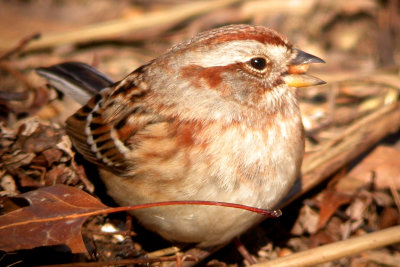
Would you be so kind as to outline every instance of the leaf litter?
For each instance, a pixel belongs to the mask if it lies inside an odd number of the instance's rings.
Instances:
[[[71,45],[51,45],[48,49],[32,51],[29,43],[36,32],[47,33],[46,24],[55,33],[61,33],[91,23],[96,26],[100,19],[139,18],[148,12],[169,9],[172,5],[156,1],[135,1],[135,5],[127,1],[121,1],[116,5],[112,1],[102,0],[85,6],[77,1],[61,1],[56,5],[46,1],[17,1],[2,5],[3,21],[17,21],[14,28],[0,26],[0,34],[23,41],[14,43],[14,49],[2,50],[0,63],[0,188],[2,214],[29,212],[29,203],[12,201],[7,197],[25,196],[43,190],[48,186],[64,184],[93,194],[109,205],[95,177],[86,177],[85,168],[92,170],[77,157],[63,128],[65,117],[78,108],[67,97],[46,86],[31,70],[36,67],[74,60],[95,64],[98,68],[117,80],[158,54],[172,44],[188,38],[198,31],[229,23],[251,23],[267,25],[285,34],[299,47],[322,57],[328,64],[319,68],[317,76],[327,81],[328,85],[299,91],[306,134],[306,153],[301,191],[284,210],[281,218],[265,221],[243,236],[244,244],[259,262],[271,260],[311,248],[380,230],[400,224],[399,173],[399,99],[398,49],[395,45],[399,40],[398,1],[312,1],[305,1],[295,8],[288,2],[268,1],[268,6],[260,1],[249,1],[208,12],[177,23],[170,22],[110,38],[106,37],[98,43]],[[131,217],[122,215],[100,215],[66,225],[65,221],[49,230],[48,244],[67,244],[72,252],[84,252],[89,247],[89,253],[75,261],[115,261],[136,258],[145,258],[149,255],[165,256],[171,245],[141,228]],[[395,266],[400,260],[398,243],[388,247],[374,250],[327,263],[323,266]],[[17,252],[16,257],[9,260],[10,254],[5,254],[4,263],[11,263],[30,259],[29,263],[44,264],[43,259],[34,259],[25,253],[40,245],[39,238],[22,239],[31,236],[22,231],[9,241],[24,246],[25,252]],[[209,266],[234,266],[247,264],[231,245],[207,260]],[[52,210],[54,216],[65,216],[65,211],[50,208],[37,211],[46,214]],[[352,155],[347,154],[346,144],[358,143]],[[117,231],[107,234],[103,231],[107,225]],[[103,204],[94,198],[90,200],[100,208]],[[373,118],[365,124],[359,122],[369,116]],[[360,135],[358,129],[371,128]],[[49,10],[49,16],[44,16],[42,10]],[[54,258],[50,263],[64,263]],[[83,246],[81,233],[86,237]],[[370,135],[380,132],[375,139]],[[77,24],[70,23],[73,16]],[[50,196],[58,196],[54,191]],[[22,12],[10,12],[16,9]]]

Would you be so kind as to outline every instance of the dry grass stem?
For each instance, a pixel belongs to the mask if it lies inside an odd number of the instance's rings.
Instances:
[[[137,30],[170,23],[175,23],[186,19],[190,17],[204,13],[239,2],[238,0],[219,0],[217,1],[204,1],[187,3],[165,10],[146,13],[126,19],[119,19],[85,26],[73,31],[68,32],[50,33],[46,33],[44,32],[41,39],[28,45],[27,50],[39,49],[51,47],[59,45],[100,40],[114,37]],[[0,51],[7,49],[15,45],[16,41],[10,42],[0,42]]]
[[[335,260],[344,257],[360,253],[367,250],[375,249],[400,242],[400,226],[396,226],[390,228],[356,237],[311,249],[264,263],[257,264],[251,266],[258,267],[289,267],[294,266],[298,267],[307,266],[311,266]]]

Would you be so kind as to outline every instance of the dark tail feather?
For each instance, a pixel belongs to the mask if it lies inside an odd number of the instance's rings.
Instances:
[[[71,96],[79,103],[83,105],[91,98],[102,90],[102,89],[107,87],[114,83],[112,80],[92,67],[86,64],[78,62],[68,62],[59,64],[48,67],[42,67],[35,70],[41,76],[47,79],[52,86],[66,94]]]

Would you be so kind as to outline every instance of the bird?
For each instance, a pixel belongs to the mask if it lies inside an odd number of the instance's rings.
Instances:
[[[296,48],[282,35],[268,27],[236,24],[208,30],[174,46],[161,55],[136,69],[120,81],[115,82],[87,64],[76,62],[68,62],[48,67],[39,68],[37,72],[57,88],[73,95],[83,106],[66,121],[66,130],[75,149],[87,160],[98,166],[100,176],[110,196],[121,206],[168,201],[203,200],[241,204],[264,209],[274,209],[287,194],[299,175],[304,151],[305,138],[296,91],[301,87],[324,84],[321,79],[306,74],[308,64],[325,62],[321,59]],[[143,226],[174,242],[193,243],[200,247],[209,247],[225,244],[262,220],[264,216],[243,210],[212,206],[175,205],[136,210],[131,212]]]

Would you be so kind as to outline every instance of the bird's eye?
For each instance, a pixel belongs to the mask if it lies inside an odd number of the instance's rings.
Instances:
[[[265,58],[261,57],[255,57],[257,58],[252,58],[249,63],[253,68],[260,71],[264,70],[267,66],[267,62]]]

